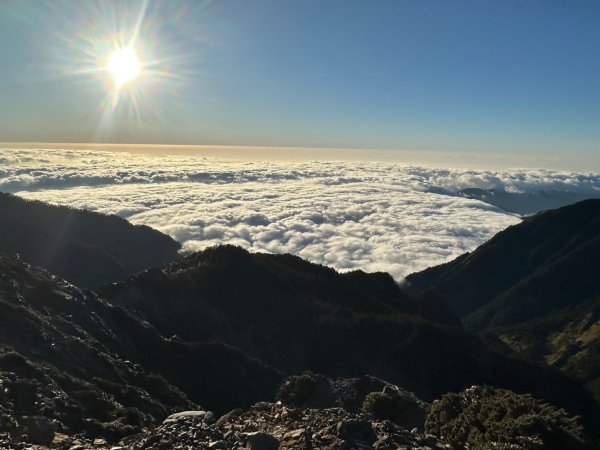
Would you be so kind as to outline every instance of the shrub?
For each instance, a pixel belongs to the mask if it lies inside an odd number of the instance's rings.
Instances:
[[[407,429],[416,428],[423,432],[427,405],[419,400],[410,393],[389,387],[387,387],[381,392],[372,392],[366,395],[363,404],[362,408],[365,412],[369,413],[379,420],[389,420]]]
[[[397,414],[397,404],[391,396],[381,392],[372,392],[367,394],[364,400],[362,408],[366,412],[371,414],[378,419],[393,420]]]
[[[296,406],[304,406],[316,389],[319,381],[315,375],[311,373],[305,373],[303,374],[289,377],[281,386],[278,392],[278,398],[284,403]]]
[[[447,394],[433,404],[427,416],[425,426],[426,432],[440,436],[458,449],[483,450],[490,448],[520,450],[570,450],[595,448],[587,438],[579,417],[569,415],[565,410],[554,407],[527,394],[522,395],[506,390],[488,387],[474,386],[462,392]]]

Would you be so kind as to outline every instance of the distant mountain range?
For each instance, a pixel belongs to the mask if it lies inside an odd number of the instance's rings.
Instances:
[[[496,189],[466,188],[458,193],[469,198],[476,199],[498,207],[506,211],[516,213],[522,215],[530,215],[545,210],[558,208],[588,199],[600,198],[600,193],[582,193],[559,190],[544,190],[532,192],[507,192],[506,190]]]
[[[464,391],[459,398],[490,397],[479,406],[492,414],[510,399],[512,415],[519,411],[531,418],[546,411],[550,421],[583,437],[581,428],[570,414],[580,414],[589,432],[599,434],[600,405],[588,391],[598,388],[599,310],[597,283],[600,201],[589,201],[534,216],[503,232],[473,252],[447,264],[410,276],[402,289],[388,274],[356,271],[342,274],[292,255],[253,254],[234,246],[215,247],[177,259],[177,243],[150,228],[133,226],[117,218],[25,201],[13,196],[0,196],[8,210],[0,209],[0,222],[6,235],[0,241],[9,254],[0,257],[0,386],[0,447],[3,432],[33,440],[31,431],[52,428],[69,436],[79,433],[112,441],[157,425],[170,413],[202,406],[220,415],[232,409],[278,398],[284,377],[309,371],[343,379],[370,374],[411,391],[427,402],[480,383],[535,396],[568,410],[567,414],[537,403],[533,414],[531,399],[496,390]],[[450,395],[430,421],[433,430],[445,430],[452,442],[488,442],[481,436],[461,436],[461,420],[455,416],[447,427],[445,417],[465,407],[464,414],[479,414]],[[367,401],[365,381],[359,381],[368,414],[399,417],[389,386]],[[85,291],[32,264],[63,270],[97,288]],[[305,397],[319,379],[300,374],[295,380],[291,398]],[[53,252],[73,255],[71,259],[41,258]],[[522,439],[523,430],[539,431],[522,423],[515,439]],[[375,391],[389,384],[368,382]],[[128,273],[118,281],[116,268]],[[493,428],[486,434],[496,439]],[[264,407],[276,414],[277,407]]]

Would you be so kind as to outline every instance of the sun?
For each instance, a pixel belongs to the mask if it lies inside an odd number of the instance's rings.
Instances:
[[[109,57],[106,68],[112,76],[117,87],[119,89],[127,83],[134,80],[139,76],[141,69],[141,64],[138,58],[135,48],[129,47],[119,48],[113,51]]]

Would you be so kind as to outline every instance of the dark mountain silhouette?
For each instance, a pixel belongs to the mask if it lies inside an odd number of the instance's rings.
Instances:
[[[450,262],[407,276],[406,287],[413,292],[431,290],[446,300],[456,314],[463,318],[473,314],[472,324],[478,329],[494,326],[509,325],[533,318],[561,307],[576,304],[587,299],[600,289],[597,278],[597,270],[600,259],[600,200],[587,200],[570,206],[537,214],[501,232],[471,253],[467,253]]]
[[[40,269],[30,267],[19,261],[0,256],[0,375],[2,387],[2,428],[10,429],[19,425],[22,416],[43,416],[60,420],[62,430],[99,432],[99,434],[115,434],[131,432],[131,426],[142,426],[150,421],[163,419],[169,412],[194,405],[183,394],[160,377],[148,375],[138,366],[113,353],[112,348],[119,345],[117,334],[93,309],[110,308],[106,304]]]
[[[415,392],[426,401],[477,384],[492,385],[545,400],[580,416],[591,433],[600,418],[599,406],[573,375],[590,385],[597,383],[598,303],[591,277],[596,259],[598,203],[586,202],[566,211],[542,213],[507,231],[501,243],[492,245],[477,263],[494,261],[498,251],[508,259],[513,252],[528,259],[508,266],[502,277],[488,276],[487,303],[468,311],[470,323],[495,332],[478,337],[465,331],[446,292],[436,289],[408,295],[388,274],[357,271],[343,274],[291,255],[252,254],[235,246],[215,247],[85,292],[43,269],[34,267],[18,258],[0,255],[0,446],[16,435],[30,442],[43,441],[55,430],[70,435],[65,448],[77,445],[73,433],[113,440],[157,425],[168,413],[203,406],[219,414],[260,401],[273,401],[285,376],[310,371],[337,378],[356,377],[360,389],[367,373]],[[27,202],[11,196],[0,197],[10,207],[1,220],[8,231],[21,227],[3,242],[28,244],[28,237],[43,224],[54,227],[61,223],[74,239],[43,236],[37,242],[53,238],[53,251],[78,247],[83,239],[93,242],[89,254],[75,249],[76,258],[63,261],[65,270],[75,270],[88,280],[98,275],[94,271],[109,267],[104,249],[115,250],[116,259],[138,249],[155,241],[174,242],[150,229],[123,224],[117,218]],[[386,410],[401,403],[385,386],[381,394],[364,396],[374,412],[401,418],[400,412]],[[142,440],[144,448],[152,446],[172,432],[178,442],[181,430],[175,419]],[[581,431],[576,418],[549,410],[548,421],[560,417],[559,430]],[[569,277],[581,284],[572,290],[577,301],[565,302],[556,292]],[[348,382],[329,383],[333,394],[345,400]],[[305,376],[298,376],[292,397],[306,394]],[[474,305],[483,295],[467,284],[466,297]],[[530,293],[532,301],[501,300],[508,293],[518,299]],[[547,305],[536,300],[539,294],[552,299]],[[115,240],[124,248],[118,249],[109,237],[118,231]],[[527,423],[514,436],[526,435]],[[518,231],[521,226],[528,226],[525,238]],[[463,282],[472,267],[465,265]],[[529,252],[525,243],[537,243]],[[469,255],[456,260],[462,265]],[[226,416],[234,422],[237,413]]]
[[[41,269],[35,268],[15,259],[0,256],[0,383],[3,387],[0,400],[0,429],[11,429],[11,420],[15,427],[29,416],[39,416],[56,419],[62,432],[81,432],[113,439],[159,422],[172,412],[197,408],[188,398],[217,412],[223,412],[237,406],[248,406],[259,400],[273,398],[281,379],[280,374],[234,349],[218,342],[191,343],[165,339],[148,322],[142,322],[120,307],[113,306],[92,292],[84,292]]]
[[[152,324],[165,336],[176,335],[187,341],[217,339],[232,345],[255,357],[288,373],[312,370],[338,375],[392,372],[397,379],[418,387],[430,397],[447,384],[460,384],[458,373],[450,371],[451,359],[437,360],[436,364],[449,366],[443,375],[428,377],[422,376],[435,361],[424,349],[437,345],[462,348],[464,335],[456,330],[458,322],[450,316],[451,325],[428,320],[436,311],[423,311],[419,304],[403,293],[389,275],[357,272],[341,274],[330,268],[309,263],[292,255],[252,254],[238,247],[224,246],[213,248],[188,256],[161,269],[148,270],[129,280],[100,288],[98,292],[110,301],[126,308]],[[403,355],[409,356],[400,372],[389,363]],[[473,365],[474,361],[465,359],[464,364]],[[386,341],[396,343],[383,345]]]
[[[45,268],[57,275],[81,287],[91,287],[125,278],[149,267],[162,265],[177,258],[180,244],[164,234],[145,226],[136,226],[119,217],[26,200],[10,194],[0,193],[0,251],[10,255],[17,254],[25,261]]]
[[[494,238],[471,253],[463,255],[453,261],[407,277],[407,285],[414,292],[429,290],[445,299],[471,330],[491,333],[496,336],[511,350],[528,359],[549,364],[584,381],[600,400],[600,316],[599,312],[600,280],[598,270],[600,266],[600,200],[588,200],[573,205],[535,215],[498,234]]]
[[[124,282],[108,285],[98,290],[100,295],[152,324],[165,336],[176,335],[187,341],[214,339],[227,343],[286,373],[296,373],[307,370],[337,377],[359,376],[368,373],[413,391],[426,400],[479,383],[491,384],[535,395],[586,416],[598,418],[597,406],[580,387],[565,376],[543,366],[508,357],[483,343],[480,339],[465,332],[438,298],[429,295],[423,304],[406,295],[389,275],[355,272],[340,274],[329,268],[310,263],[291,255],[252,254],[238,247],[220,246],[191,255],[159,269],[148,270]]]

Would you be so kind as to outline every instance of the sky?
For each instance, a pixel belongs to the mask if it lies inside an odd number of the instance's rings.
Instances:
[[[316,147],[496,153],[507,152],[597,158],[600,154],[600,2],[590,1],[465,1],[338,0],[88,1],[1,0],[0,5],[0,141],[63,142],[93,142]],[[105,67],[114,48],[132,41],[142,65],[140,76],[118,91]]]

